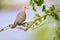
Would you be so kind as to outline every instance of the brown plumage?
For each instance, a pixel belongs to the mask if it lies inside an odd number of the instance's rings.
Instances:
[[[15,19],[13,26],[10,28],[14,28],[19,24],[23,25],[20,23],[23,23],[26,18],[26,11],[27,7],[25,6],[23,6],[21,12],[18,13],[16,17],[16,21]]]
[[[13,28],[14,28],[18,25],[24,25],[22,24],[26,18],[26,11],[27,7],[24,5],[22,8],[21,12],[20,12],[17,14],[16,19],[13,24],[11,24],[1,29],[0,32],[1,32],[8,29]]]

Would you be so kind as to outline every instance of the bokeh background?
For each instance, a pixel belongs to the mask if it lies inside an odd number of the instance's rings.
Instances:
[[[17,14],[18,14],[18,12],[20,12],[21,11],[21,8],[23,4],[29,4],[29,0],[0,0],[0,29],[10,24],[13,23],[16,17]],[[10,29],[2,32],[0,32],[0,40],[32,40],[29,38],[33,36],[33,32],[31,31],[31,29],[28,30],[27,32],[23,31],[23,30],[17,29],[15,28],[15,29]],[[37,13],[32,10],[32,7],[30,7],[26,10],[26,14],[27,14],[26,20],[24,21],[28,22],[34,20],[33,18],[35,13]],[[45,2],[48,2],[46,3],[48,5],[50,4],[49,2],[51,2],[52,4],[55,4],[55,3],[53,3],[54,1],[50,0],[49,1],[47,0]],[[40,13],[42,15],[42,12],[39,11],[41,10],[41,7],[36,7],[38,11],[38,13]],[[58,5],[60,2],[59,3],[57,2]],[[49,3],[49,4],[48,3]],[[32,34],[32,35],[31,35]]]

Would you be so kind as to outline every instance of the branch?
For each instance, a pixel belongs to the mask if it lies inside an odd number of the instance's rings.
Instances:
[[[24,24],[24,26],[26,27],[22,28],[23,27],[18,27],[16,28],[21,29],[25,31],[27,31],[30,27],[31,29],[31,27],[39,18],[36,19],[30,22],[25,22],[21,24]],[[1,29],[0,28],[0,32],[7,30],[11,28],[13,24],[9,24],[9,25]],[[55,10],[47,14],[45,14],[40,18],[44,18],[44,17],[52,14],[52,12],[60,12],[60,9],[56,9],[58,10]],[[26,24],[30,24],[27,26],[25,24]],[[17,26],[21,26],[22,25],[17,25]],[[42,23],[42,25],[43,25],[43,24]],[[41,25],[40,24],[40,26],[41,26]]]
[[[55,10],[47,14],[45,14],[40,18],[44,18],[44,17],[52,14],[52,12],[60,12],[60,9],[56,10]],[[33,21],[31,23],[28,28],[29,29],[39,18],[38,18]]]
[[[0,32],[7,30],[11,28],[13,24],[9,24],[9,25],[1,29],[0,28]]]
[[[60,5],[56,4],[51,4],[49,5],[59,6],[60,6]]]

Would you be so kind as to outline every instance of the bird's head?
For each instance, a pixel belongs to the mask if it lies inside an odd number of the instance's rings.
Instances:
[[[29,8],[25,5],[22,6],[22,11],[25,12],[27,8],[28,9]]]

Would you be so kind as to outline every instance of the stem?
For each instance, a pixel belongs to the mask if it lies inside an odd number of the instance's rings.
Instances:
[[[56,10],[55,10],[49,13],[42,16],[41,18],[43,18],[44,17],[52,14],[52,12],[60,12],[60,9]],[[28,29],[36,22],[39,18],[38,18],[33,21],[32,22],[29,26]]]
[[[60,6],[60,5],[55,4],[54,6]],[[54,4],[49,4],[52,5]]]
[[[35,19],[35,20],[30,23],[32,24],[29,24],[28,28],[27,26],[27,31],[35,22],[39,19]]]
[[[45,22],[47,23],[43,23],[38,26],[40,27],[44,25],[44,24],[48,24],[52,22]],[[37,27],[33,29],[39,28]]]

